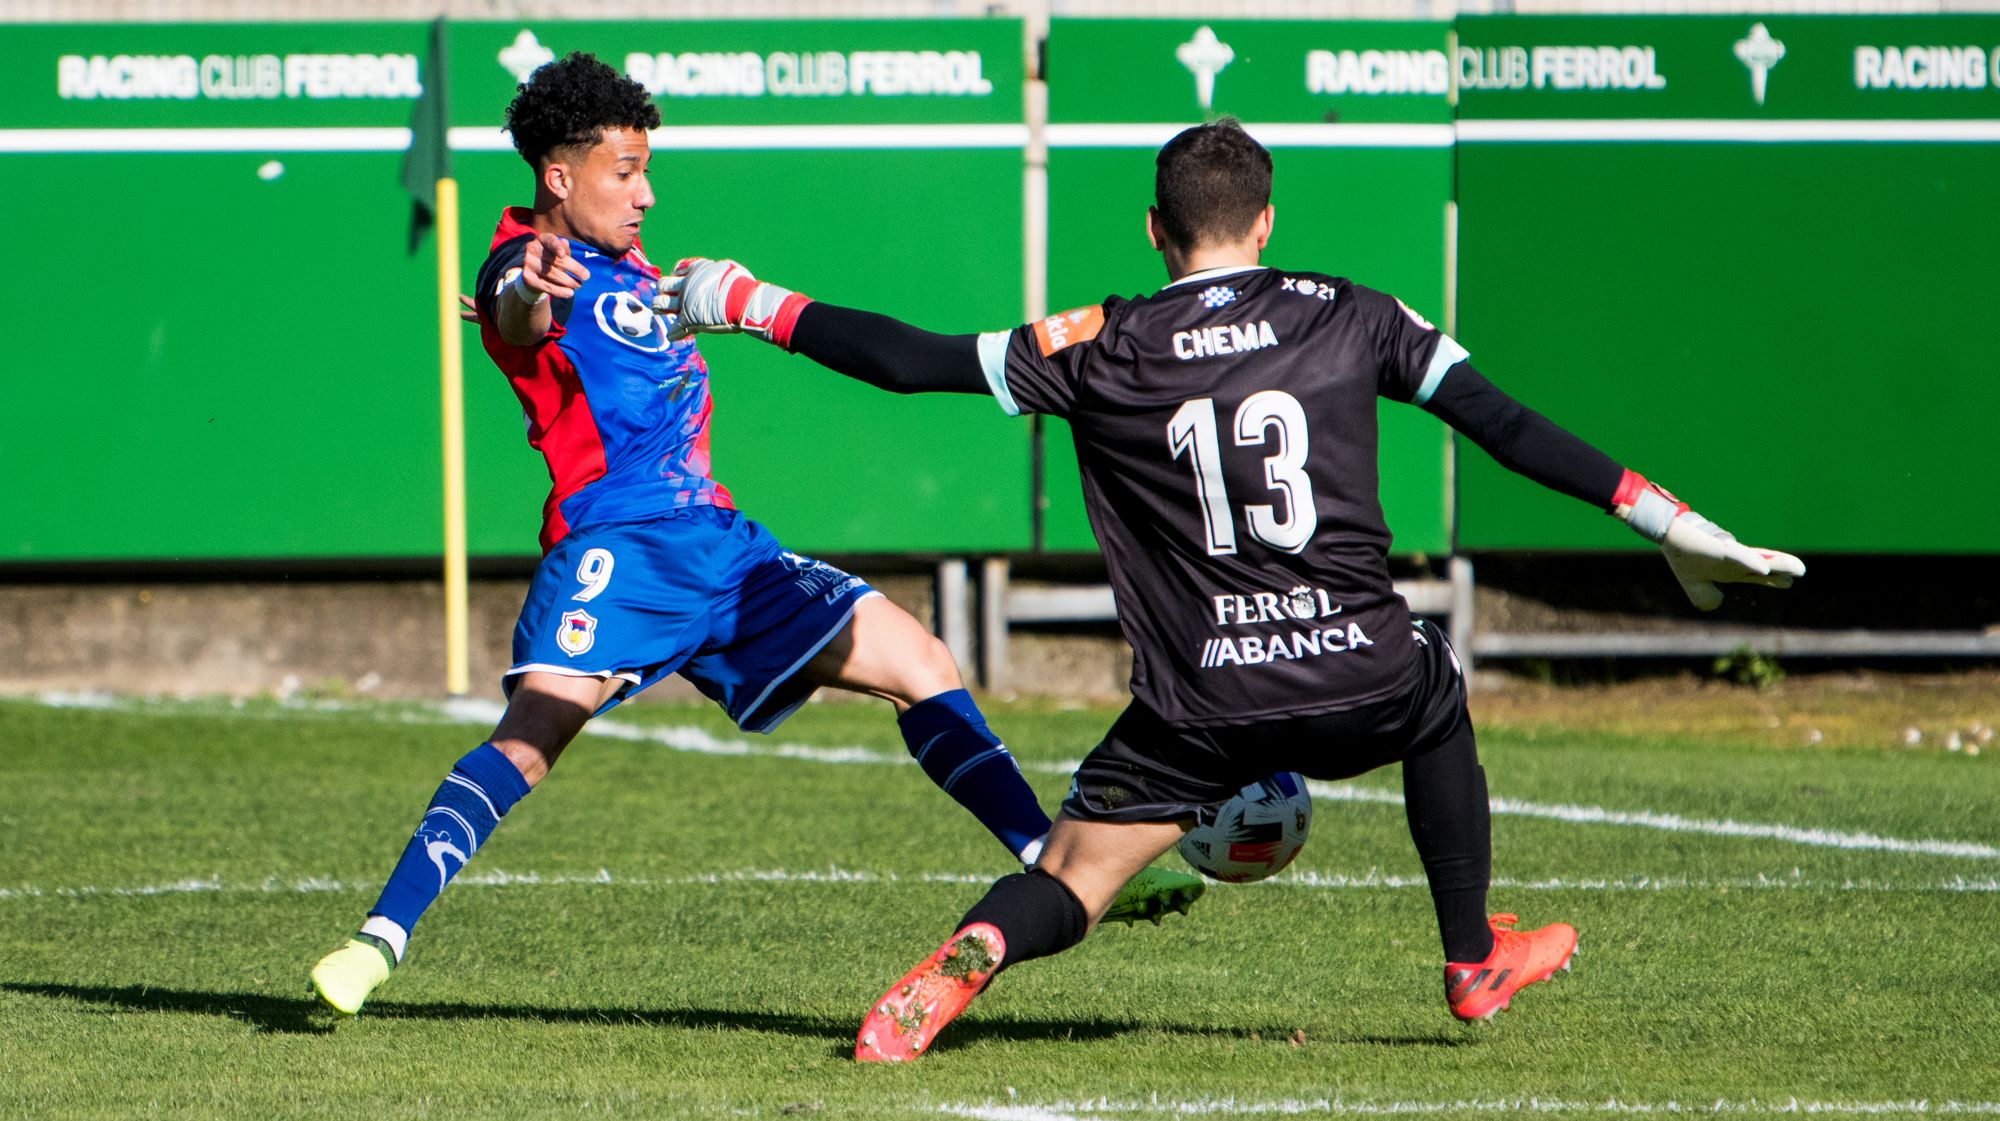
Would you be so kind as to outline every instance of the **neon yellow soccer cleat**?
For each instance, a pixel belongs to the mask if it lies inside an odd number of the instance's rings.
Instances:
[[[1168,913],[1187,914],[1193,905],[1206,891],[1206,883],[1197,876],[1154,867],[1144,868],[1128,882],[1114,900],[1101,921],[1130,924],[1147,919],[1157,926]]]
[[[324,1006],[344,1016],[356,1015],[372,991],[389,978],[394,967],[393,953],[386,945],[373,938],[356,937],[320,960],[311,972],[311,991]]]

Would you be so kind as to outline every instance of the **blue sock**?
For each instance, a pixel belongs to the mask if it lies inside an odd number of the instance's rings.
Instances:
[[[1017,857],[1032,858],[1026,850],[1047,832],[1051,824],[1002,741],[993,735],[969,693],[961,689],[942,693],[914,705],[899,716],[898,723],[909,750],[935,784],[966,808]]]
[[[410,930],[452,877],[470,859],[508,810],[531,789],[512,761],[490,743],[482,745],[460,759],[435,793],[418,829],[401,856],[361,931],[386,941],[400,961]]]

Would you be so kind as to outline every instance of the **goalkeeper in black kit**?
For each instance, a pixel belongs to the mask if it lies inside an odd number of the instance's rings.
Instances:
[[[1569,965],[1577,932],[1564,922],[1526,931],[1485,909],[1491,873],[1488,793],[1465,703],[1465,680],[1446,635],[1412,614],[1392,587],[1378,490],[1376,397],[1384,396],[1429,410],[1513,471],[1608,511],[1657,544],[1696,607],[1717,607],[1723,581],[1786,587],[1805,567],[1789,554],[1745,546],[1663,490],[1504,394],[1469,364],[1467,351],[1392,297],[1334,276],[1260,266],[1273,225],[1270,154],[1232,120],[1184,130],[1160,151],[1147,229],[1171,282],[1152,296],[1109,300],[1000,333],[944,336],[760,282],[731,260],[685,260],[661,300],[678,333],[739,331],[779,341],[835,371],[893,391],[989,394],[1007,414],[1044,413],[1070,421],[1089,515],[1114,586],[1121,629],[1134,650],[1130,705],[1083,762],[1036,866],[997,881],[942,945],[871,1006],[857,1038],[859,1060],[914,1059],[999,970],[1079,944],[1126,881],[1175,844],[1200,810],[1277,771],[1336,781],[1400,761],[1410,830],[1425,869],[1443,944],[1447,1006],[1460,1020],[1486,1019],[1506,1007],[1515,992]]]

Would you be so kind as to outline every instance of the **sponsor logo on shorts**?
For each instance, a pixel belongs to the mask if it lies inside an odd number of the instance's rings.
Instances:
[[[830,605],[836,602],[842,597],[852,591],[863,586],[865,582],[861,577],[849,576],[823,595],[823,601]]]
[[[786,561],[794,570],[794,584],[805,597],[821,596],[829,604],[834,602],[843,594],[864,582],[840,569],[824,562],[785,552]],[[804,562],[803,568],[796,562]]]
[[[575,657],[586,653],[593,647],[598,620],[582,608],[562,613],[556,642],[567,656]]]

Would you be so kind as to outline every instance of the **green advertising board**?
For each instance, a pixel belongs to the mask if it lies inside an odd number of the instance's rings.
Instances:
[[[975,331],[1019,321],[1021,302],[1022,31],[1015,20],[937,21],[454,24],[451,66],[466,244],[484,253],[502,205],[523,203],[530,180],[498,127],[518,73],[560,52],[592,50],[649,86],[663,115],[651,176],[659,199],[643,239],[655,262],[693,255],[734,257],[775,281],[830,301],[894,314],[936,330]],[[704,339],[717,402],[712,437],[716,474],[744,508],[797,548],[835,552],[1010,551],[1030,546],[1030,433],[983,399],[891,396],[749,339]],[[539,504],[542,467],[521,443],[512,395],[482,359],[467,379],[486,398],[485,447],[474,444],[474,480],[498,480]]]
[[[417,24],[17,26],[0,43],[9,106],[0,122],[0,185],[17,212],[17,236],[97,254],[65,268],[72,281],[37,310],[36,327],[13,349],[0,400],[11,415],[45,418],[5,438],[18,477],[4,514],[0,555],[15,561],[435,555],[442,541],[432,241],[408,254],[410,203],[397,184],[427,27]],[[449,70],[467,286],[484,255],[501,206],[529,201],[530,178],[498,127],[517,80],[556,51],[594,50],[649,86],[663,111],[651,176],[659,200],[643,236],[653,259],[729,254],[796,288],[954,331],[986,328],[1020,318],[1021,26],[1015,21],[921,21],[451,24]],[[822,551],[1011,550],[1030,545],[1029,433],[982,401],[891,398],[745,339],[716,339],[705,346],[716,385],[715,472],[745,507],[797,547]],[[547,472],[521,438],[519,405],[468,332],[466,367],[471,552],[532,555]]]
[[[1452,166],[1445,23],[1058,20],[1052,22],[1046,58],[1050,92],[1048,297],[1052,311],[1160,287],[1167,279],[1144,234],[1144,213],[1152,198],[1154,153],[1181,128],[1224,114],[1235,115],[1274,152],[1276,228],[1264,260],[1275,266],[1335,274],[1393,293],[1437,320],[1445,314],[1444,245]],[[1444,431],[1432,418],[1408,406],[1383,402],[1380,414],[1383,505],[1399,553],[1444,551],[1450,543]],[[1044,426],[1044,547],[1053,551],[1094,549],[1066,425],[1050,419]]]
[[[1454,23],[1054,20],[1047,51],[1047,312],[1155,288],[1166,279],[1142,235],[1155,149],[1183,126],[1226,113],[1242,118],[1277,157],[1272,265],[1345,275],[1395,294],[1454,333],[1499,384],[1718,518],[1800,551],[2000,552],[1993,519],[1963,516],[1963,499],[2000,483],[1982,448],[2000,400],[1986,339],[2000,230],[2000,16],[1465,17]],[[397,176],[424,67],[425,24],[14,25],[0,41],[0,182],[24,243],[59,246],[55,278],[36,291],[0,387],[0,408],[21,419],[0,442],[17,477],[0,509],[0,561],[434,556],[442,540],[432,245],[408,252],[410,206]],[[731,255],[790,287],[952,332],[1019,323],[1028,255],[1021,24],[1011,20],[451,24],[448,68],[468,286],[503,205],[527,201],[528,178],[499,124],[516,81],[557,52],[593,50],[647,85],[659,104],[649,256]],[[715,471],[748,509],[799,548],[842,552],[1092,550],[1066,433],[1002,417],[983,399],[890,397],[749,341],[705,340],[716,386]],[[1381,406],[1384,508],[1400,551],[1636,548],[1623,529],[1498,468],[1415,409]],[[466,372],[471,551],[531,556],[547,475],[522,439],[513,396],[469,335]]]
[[[1726,524],[1798,552],[2000,552],[2000,530],[1991,518],[1965,517],[1965,497],[2000,486],[2000,470],[1982,450],[2000,406],[1989,335],[1993,318],[1991,267],[2000,243],[2000,18],[1732,16],[1690,18],[1469,18],[1459,21],[1459,336],[1494,381]],[[1458,457],[1459,547],[1470,550],[1643,548],[1623,528],[1508,473],[1470,447]]]

